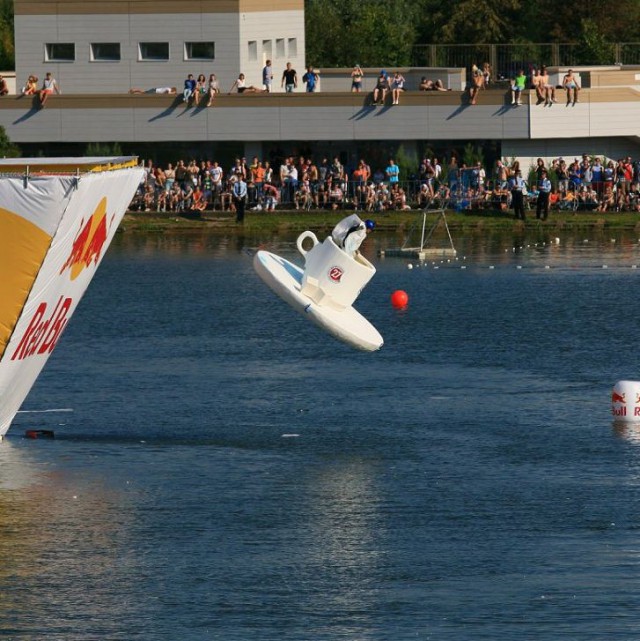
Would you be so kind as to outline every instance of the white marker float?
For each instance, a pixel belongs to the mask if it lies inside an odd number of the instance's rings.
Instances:
[[[356,348],[366,351],[380,350],[384,340],[375,327],[352,306],[357,297],[376,272],[375,267],[359,253],[352,257],[337,246],[330,235],[322,244],[313,232],[305,231],[297,238],[297,248],[306,260],[304,270],[284,258],[266,251],[258,251],[254,257],[254,267],[257,273],[270,289],[297,311],[336,338]],[[304,249],[303,242],[308,239],[313,242],[313,247],[308,251]]]
[[[613,388],[611,397],[613,418],[617,422],[640,423],[640,381],[621,380],[617,382]]]

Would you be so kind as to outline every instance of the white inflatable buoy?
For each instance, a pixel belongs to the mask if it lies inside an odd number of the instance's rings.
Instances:
[[[626,422],[635,422],[640,423],[640,381],[621,380],[614,385],[611,396],[612,415],[615,421]]]

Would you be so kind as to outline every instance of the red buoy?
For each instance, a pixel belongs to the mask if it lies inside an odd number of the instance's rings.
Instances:
[[[395,290],[391,296],[391,302],[392,306],[396,309],[402,309],[408,306],[409,299],[408,294],[402,290]]]

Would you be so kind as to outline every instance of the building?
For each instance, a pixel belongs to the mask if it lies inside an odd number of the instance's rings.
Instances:
[[[64,0],[15,0],[16,58],[18,87],[30,73],[53,72],[64,93],[50,98],[43,110],[34,99],[10,96],[0,100],[0,122],[13,142],[23,145],[27,153],[67,154],[82,153],[88,142],[121,142],[123,152],[147,157],[169,142],[171,154],[222,158],[227,151],[248,156],[290,153],[347,154],[350,158],[375,146],[390,154],[401,145],[410,153],[418,153],[421,147],[444,148],[472,143],[494,145],[501,157],[520,159],[525,167],[532,158],[572,157],[587,152],[615,158],[625,155],[640,157],[640,67],[580,68],[583,89],[578,104],[565,105],[563,90],[558,91],[559,102],[551,107],[536,104],[534,92],[525,91],[522,107],[512,107],[507,84],[482,91],[475,107],[468,104],[465,69],[404,69],[408,87],[398,106],[372,107],[368,93],[380,69],[365,69],[365,92],[350,93],[349,69],[320,70],[321,92],[307,94],[302,87],[295,93],[226,95],[238,72],[245,72],[249,84],[260,85],[263,61],[272,59],[277,89],[284,64],[290,60],[301,76],[305,66],[304,1],[296,0],[105,0],[99,3]],[[176,96],[128,94],[130,87],[180,86],[188,73],[213,72],[220,78],[223,91],[212,108],[189,108]],[[417,87],[420,76],[440,77],[450,91],[418,92]],[[553,68],[550,74],[559,81],[566,68]]]
[[[181,86],[188,73],[216,73],[223,87],[230,87],[240,72],[245,73],[249,84],[261,84],[261,71],[265,61],[270,58],[278,69],[288,61],[303,70],[305,61],[304,0],[106,0],[98,2],[71,0],[14,0],[16,73],[19,84],[32,73],[43,79],[45,71],[51,71],[66,92],[80,95],[126,93],[133,87]]]

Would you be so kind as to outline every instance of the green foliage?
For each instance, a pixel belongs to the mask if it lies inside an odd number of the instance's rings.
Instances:
[[[446,5],[441,28],[442,42],[454,43],[459,42],[472,44],[481,43],[497,43],[508,42],[514,37],[514,23],[517,23],[516,12],[520,5],[520,0],[457,0]]]
[[[19,148],[11,142],[4,128],[5,127],[0,126],[0,157],[8,158],[19,157],[21,154]]]
[[[481,146],[475,146],[471,143],[467,143],[464,148],[462,156],[462,161],[467,167],[471,167],[475,165],[479,161],[484,164],[484,155]]]
[[[307,0],[305,4],[306,22],[307,61],[311,64],[328,67],[351,66],[357,63],[363,66],[404,66],[410,63],[413,45],[416,37],[416,9],[420,4],[409,0],[370,0],[364,3],[356,0]]]
[[[0,0],[0,71],[8,71],[15,69],[14,46],[14,23],[13,0]]]
[[[578,50],[577,54],[581,64],[593,64],[597,65],[606,64],[611,64],[614,58],[614,47],[607,42],[598,25],[593,20],[582,18],[581,23],[582,31]]]
[[[85,156],[123,156],[120,144],[116,142],[114,143],[99,143],[93,142],[88,144],[85,150]]]
[[[416,175],[419,162],[417,154],[414,150],[408,150],[401,144],[398,149],[395,158],[396,163],[400,169],[399,180],[408,180],[411,175]]]

